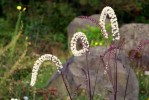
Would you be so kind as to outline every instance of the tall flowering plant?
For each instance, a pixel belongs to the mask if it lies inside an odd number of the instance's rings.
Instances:
[[[42,55],[35,63],[32,70],[32,73],[30,85],[31,86],[33,87],[35,85],[38,73],[39,68],[44,61],[48,60],[53,62],[53,64],[54,62],[57,68],[58,73],[61,75],[65,86],[71,100],[72,100],[71,96],[69,91],[65,80],[61,70],[62,70],[63,67],[61,62],[56,56],[49,54],[44,54],[46,55]],[[34,93],[33,99],[35,100],[35,95]]]
[[[117,45],[113,44],[109,46],[111,47],[102,55],[100,59],[102,62],[104,66],[104,73],[108,75],[111,82],[113,86],[114,94],[114,100],[117,100],[117,65],[116,58],[118,51],[119,50],[120,50],[123,45],[125,41],[126,40],[122,40],[121,44]],[[90,54],[89,51],[89,43],[86,36],[83,32],[76,32],[73,36],[71,40],[70,48],[74,56],[81,56],[84,54],[86,54],[87,66],[87,70],[83,70],[84,73],[87,81],[87,85],[88,91],[89,100],[93,100],[94,94],[94,90],[95,89],[91,90],[90,77],[90,75],[88,63],[88,54]],[[120,40],[120,35],[118,25],[117,18],[114,11],[111,7],[107,6],[102,10],[101,15],[99,19],[99,25],[101,29],[102,33],[104,37],[105,38],[109,38],[108,34],[105,27],[105,21],[107,16],[109,16],[111,24],[112,32],[113,41]],[[50,54],[44,54],[46,55],[42,55],[35,63],[33,67],[31,81],[30,86],[34,86],[36,82],[36,80],[38,73],[39,68],[41,65],[45,60],[49,60],[55,63],[55,64],[57,68],[58,73],[61,74],[62,78],[69,95],[70,99],[72,100],[72,98],[67,86],[67,85],[64,78],[62,70],[63,68],[61,61],[55,56]],[[114,79],[112,79],[112,77],[110,69],[110,64],[105,64],[104,57],[110,52],[110,58],[112,54],[112,56],[115,60],[115,64],[114,69],[115,72],[113,76],[114,76]],[[82,47],[82,49],[78,50],[77,49],[77,43],[78,39],[81,39]],[[127,88],[127,84],[126,83],[126,87],[124,99],[125,100]],[[129,74],[128,77],[129,79]]]
[[[46,55],[42,55],[35,63],[33,67],[31,79],[30,86],[34,86],[36,82],[37,77],[39,68],[44,61],[49,60],[55,63],[56,66],[59,73],[61,73],[61,69],[63,68],[61,61],[55,56],[50,54],[44,54]]]
[[[89,51],[89,41],[88,43],[86,35],[82,32],[78,32],[74,34],[71,40],[71,47],[70,47],[72,52],[74,55],[75,56],[80,56],[85,53]],[[77,45],[77,41],[80,37],[82,43],[83,49],[79,50],[77,50],[76,45]]]
[[[105,38],[108,38],[108,34],[105,27],[105,22],[107,15],[109,16],[111,24],[112,32],[113,40],[119,40],[120,39],[120,35],[118,25],[117,19],[116,15],[114,11],[111,7],[108,6],[104,8],[101,13],[99,21],[99,24],[101,28],[102,33]]]

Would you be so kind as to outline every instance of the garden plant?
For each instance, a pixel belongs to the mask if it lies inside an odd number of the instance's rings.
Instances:
[[[99,61],[101,60],[102,63],[104,67],[104,72],[108,77],[112,85],[113,89],[112,94],[113,92],[113,100],[118,100],[117,97],[117,92],[118,94],[117,87],[118,75],[117,72],[118,67],[116,61],[118,54],[122,48],[125,43],[125,39],[122,39],[120,42],[120,35],[117,20],[116,16],[113,9],[110,7],[105,7],[102,12],[100,17],[99,24],[100,29],[102,34],[105,39],[108,39],[110,34],[107,33],[105,26],[105,21],[107,16],[111,17],[110,18],[111,25],[111,29],[112,33],[111,32],[112,39],[112,43],[111,41],[110,47],[104,54],[100,56]],[[89,100],[94,100],[95,98],[94,89],[95,91],[95,85],[94,88],[91,88],[90,79],[90,75],[88,63],[88,55],[90,54],[89,49],[89,43],[85,34],[81,32],[78,32],[74,34],[71,40],[71,43],[70,47],[72,52],[74,56],[80,56],[84,54],[86,55],[86,57],[87,69],[82,69],[83,73],[84,72],[86,80],[84,84],[86,84],[86,92],[88,96],[87,96]],[[32,72],[31,84],[29,85],[34,86],[38,73],[39,67],[42,63],[43,61],[48,60],[49,60],[55,63],[57,67],[58,73],[61,74],[63,81],[67,90],[69,99],[71,100],[76,99],[73,95],[73,98],[72,95],[69,90],[67,84],[63,75],[63,70],[62,72],[63,67],[62,64],[58,58],[53,55],[49,54],[45,54],[38,59],[34,65]],[[111,74],[111,70],[110,59],[111,57],[115,59],[114,72],[115,70],[114,75]],[[126,100],[127,87],[129,78],[130,68],[128,71],[127,83],[126,84],[125,93],[123,99]],[[82,48],[81,50],[77,50],[77,40],[80,39],[81,39]],[[104,56],[108,54],[109,52],[109,61],[107,65],[104,60]],[[101,99],[101,100],[105,98],[99,97],[98,100]],[[35,94],[34,94],[33,98],[34,100],[35,98]],[[95,84],[96,86],[96,82],[95,80]],[[96,78],[98,77],[97,75]],[[134,53],[135,55],[135,52]]]
[[[85,64],[86,62],[86,69],[82,69],[82,72],[85,77],[84,83],[87,88],[79,92],[79,86],[72,92],[68,84],[67,79],[64,74],[64,67],[69,67],[65,59],[58,56],[53,52],[44,54],[45,50],[42,54],[44,55],[36,55],[33,57],[29,57],[31,56],[29,52],[34,52],[30,50],[30,46],[32,46],[31,42],[29,41],[29,37],[22,36],[25,24],[22,17],[27,8],[19,6],[16,8],[20,11],[19,13],[17,22],[12,36],[11,36],[11,41],[5,41],[8,42],[4,45],[0,46],[5,48],[0,49],[0,59],[2,59],[2,63],[9,67],[2,66],[2,70],[0,74],[0,99],[9,100],[64,100],[112,100],[118,100],[118,76],[119,76],[117,72],[118,68],[117,60],[119,55],[122,51],[125,44],[125,38],[120,37],[119,28],[116,15],[114,11],[111,7],[107,6],[103,9],[99,18],[99,22],[86,16],[81,16],[81,18],[85,19],[97,24],[97,28],[90,26],[88,27],[89,31],[83,29],[79,29],[73,36],[69,47],[71,52],[70,55],[73,54],[73,57],[85,55],[86,59]],[[105,97],[105,95],[95,93],[97,79],[99,71],[96,72],[94,87],[91,86],[91,79],[88,60],[88,56],[90,55],[90,48],[96,46],[104,46],[108,49],[102,54],[100,54],[100,58],[97,59],[103,67],[104,71],[104,75],[108,78],[111,83],[112,87],[112,91],[109,91],[110,94],[112,94],[112,98]],[[141,57],[145,51],[143,51],[146,46],[148,46],[149,41],[142,41],[139,46],[132,50],[129,54],[129,59],[139,81],[139,88],[140,88],[138,96],[138,100],[149,100],[149,83],[148,66],[148,62],[143,68]],[[58,84],[64,84],[65,88],[67,92],[67,96],[63,98],[59,97],[59,94],[56,88],[51,88],[44,86],[49,78],[54,72],[60,75],[63,82]],[[51,35],[50,40],[52,45],[63,47],[62,44],[65,40],[65,36],[62,34],[54,34],[56,35]],[[126,79],[125,90],[123,97],[122,96],[123,100],[127,100],[127,93],[129,81],[130,73],[130,69],[125,69],[128,74]],[[80,40],[81,48],[79,51],[77,47],[79,38]],[[20,66],[24,66],[26,62],[31,62],[24,67],[20,71]],[[110,20],[110,23],[107,24],[106,22],[107,16]],[[38,42],[38,36],[39,34],[37,29],[36,39]],[[111,68],[114,68],[114,74],[111,73]],[[11,62],[11,66],[7,65],[7,61]],[[7,90],[8,88],[8,92],[4,91],[6,86]],[[48,41],[48,37],[44,37],[47,41]],[[39,47],[40,51],[42,51],[42,47]],[[106,61],[105,59],[108,55],[108,60]],[[67,47],[65,43],[63,48]],[[21,50],[16,49],[18,46]],[[111,61],[115,64],[112,66]],[[51,42],[56,41],[56,44]],[[66,63],[65,66],[61,63]],[[8,83],[11,85],[7,87]],[[58,36],[60,38],[54,38]],[[49,68],[49,64],[52,65]],[[32,67],[26,67],[34,65]],[[37,22],[33,24],[38,24]],[[22,43],[24,45],[19,45]],[[36,60],[35,64],[33,62]],[[39,30],[41,29],[37,27]],[[29,56],[25,55],[29,54]],[[37,57],[39,57],[37,61]],[[42,67],[40,71],[40,67]],[[38,45],[38,43],[35,44]]]

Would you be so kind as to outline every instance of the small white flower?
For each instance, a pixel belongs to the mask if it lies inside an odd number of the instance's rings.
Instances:
[[[88,52],[89,46],[89,41],[88,43],[87,38],[85,34],[81,32],[78,32],[74,34],[71,40],[71,50],[75,57],[76,56],[80,56],[85,53]],[[77,43],[77,40],[80,38],[81,39],[83,47],[83,49],[79,50],[78,51],[76,47]]]
[[[30,99],[26,96],[24,96],[23,98],[24,100],[28,100]]]
[[[145,75],[149,75],[149,71],[145,71],[144,73]]]
[[[10,99],[13,100],[17,100],[19,99],[13,98]]]
[[[104,8],[101,13],[99,21],[99,25],[101,26],[101,30],[104,37],[107,38],[108,38],[108,34],[105,27],[105,22],[107,15],[111,18],[110,19],[112,31],[113,40],[119,40],[120,39],[120,35],[118,25],[117,18],[114,11],[111,7],[108,6]]]
[[[35,84],[38,73],[39,68],[42,63],[46,60],[49,60],[55,63],[56,66],[59,73],[60,73],[62,68],[63,68],[61,61],[55,56],[50,54],[44,54],[46,55],[42,55],[35,63],[32,70],[32,74],[31,79],[30,86],[34,86]]]
[[[104,70],[104,74],[107,74],[107,72],[108,71]]]

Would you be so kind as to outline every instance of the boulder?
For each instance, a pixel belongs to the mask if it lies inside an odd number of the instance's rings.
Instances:
[[[138,45],[139,47],[140,42],[142,41],[149,40],[149,24],[132,23],[128,24],[124,24],[121,28],[120,26],[120,32],[121,38],[125,38],[126,39],[126,43],[123,48],[124,48],[124,50],[128,53],[131,49],[135,49]],[[143,49],[145,50],[146,49],[147,51],[147,48]]]
[[[126,39],[126,44],[124,46],[125,53],[128,55],[128,53],[131,49],[135,49],[139,44],[140,42],[145,40],[149,40],[149,24],[133,23],[129,23],[131,24],[125,24],[120,27],[120,33],[121,39],[124,38]],[[98,14],[94,14],[96,15],[92,15],[88,17],[95,19],[97,22],[95,23],[94,23],[91,21],[87,19],[78,17],[74,18],[74,20],[72,20],[72,23],[71,21],[67,28],[68,40],[69,45],[70,43],[70,41],[72,37],[75,32],[78,32],[79,29],[88,29],[87,26],[97,26],[97,25],[100,15]],[[109,22],[109,18],[108,20],[107,18],[106,23]],[[145,48],[146,52],[149,48],[146,48]]]
[[[106,49],[106,47],[93,47],[95,48],[90,48],[90,54],[77,57],[73,57],[68,60],[64,66],[63,72],[67,82],[68,86],[71,91],[78,86],[79,86],[79,89],[86,89],[86,78],[83,70],[85,70],[86,71],[89,66],[90,77],[91,83],[91,89],[92,91],[95,85],[95,79],[96,81],[95,94],[99,94],[107,98],[110,98],[110,100],[113,100],[113,90],[112,83],[109,79],[107,75],[107,74],[104,73],[104,69],[103,64],[100,59],[101,56],[99,55],[102,55]],[[123,100],[125,92],[127,80],[128,78],[128,83],[126,95],[126,100],[138,100],[138,94],[139,90],[138,81],[136,77],[134,72],[129,65],[129,61],[127,57],[122,53],[121,53],[117,55],[118,58],[116,59],[117,67],[117,90],[118,88],[117,95],[117,100]],[[110,66],[109,68],[111,72],[112,80],[114,80],[114,72],[115,74],[114,68],[115,60],[111,58],[110,61]],[[54,82],[55,83],[60,79],[60,75],[57,73],[55,73],[55,74],[49,82],[50,83],[49,85]],[[109,60],[109,56],[105,56],[104,60],[106,64],[107,62]],[[129,74],[129,79],[128,76],[128,72]],[[59,83],[59,87],[61,87],[60,85]]]
[[[99,14],[95,14],[87,17],[91,19],[89,19],[77,17],[73,19],[70,23],[67,28],[68,44],[70,44],[71,39],[74,33],[78,32],[80,29],[84,29],[88,30],[88,27],[91,26],[98,27],[98,24],[100,15]],[[109,22],[109,19],[107,18],[106,22]],[[91,21],[92,20],[94,21]]]
[[[71,37],[72,37],[74,33],[78,32],[78,29],[85,28],[87,28],[88,25],[93,26],[97,26],[95,22],[94,24],[93,22],[89,20],[84,18],[77,17],[73,19],[70,23],[67,28],[68,40],[69,43],[71,39]],[[93,15],[89,16],[89,17],[98,21],[99,20],[99,16],[101,15],[98,14]]]

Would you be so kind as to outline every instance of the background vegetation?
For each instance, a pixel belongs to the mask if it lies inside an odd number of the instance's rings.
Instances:
[[[6,99],[14,97],[19,98],[23,98],[23,96],[27,96],[32,97],[33,89],[29,89],[29,84],[31,73],[32,67],[34,62],[41,54],[50,53],[55,55],[59,57],[63,62],[70,56],[67,52],[68,48],[67,35],[67,31],[66,29],[68,25],[73,19],[74,17],[83,15],[84,16],[88,16],[94,14],[99,14],[104,6],[111,6],[115,11],[117,15],[120,26],[126,23],[130,23],[134,22],[141,23],[149,23],[149,0],[43,0],[0,0],[0,63],[0,99]],[[50,63],[45,63],[45,64],[39,73],[46,72],[39,75],[39,82],[37,86],[41,91],[49,77],[55,70],[52,66],[51,68],[47,67],[46,68],[47,64],[51,66],[53,65]],[[149,98],[149,95],[147,89],[149,86],[147,82],[148,81],[144,81],[145,77],[139,76],[140,88],[140,100],[144,100]],[[21,6],[22,10],[21,11],[17,10],[17,6]],[[40,78],[43,76],[47,77],[44,79]],[[97,30],[92,28],[93,32],[98,30]],[[27,9],[23,12],[23,8]],[[147,92],[141,92],[142,90]],[[42,95],[39,93],[39,97]]]

